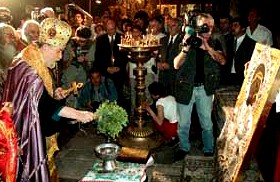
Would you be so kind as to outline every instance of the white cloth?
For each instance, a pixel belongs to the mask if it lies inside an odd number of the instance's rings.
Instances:
[[[178,116],[179,118],[177,111],[177,104],[175,98],[172,96],[166,96],[166,97],[158,99],[157,103],[156,101],[156,106],[160,105],[163,106],[164,110],[164,117],[169,120],[170,123],[174,123],[178,122]]]
[[[178,35],[177,33],[176,35],[172,36],[170,34],[168,44],[169,44],[171,40],[172,38],[172,45],[176,39]]]
[[[95,40],[96,36],[95,28],[96,24],[93,23],[93,25],[92,23],[90,27],[91,31],[91,38],[89,39],[94,40]]]
[[[244,39],[245,38],[245,34],[243,34],[243,35],[237,38],[236,50],[234,51],[237,51]]]
[[[276,103],[276,111],[277,113],[280,112],[280,89],[279,89],[277,94],[276,97],[275,101]]]
[[[255,29],[253,33],[251,33],[249,25],[246,29],[246,31],[247,35],[257,42],[263,44],[271,46],[273,45],[273,40],[271,31],[267,28],[266,27],[259,24],[258,25],[256,29]]]
[[[128,64],[129,78],[135,78],[135,75],[134,77],[133,73],[134,68],[136,68],[136,63],[130,62]]]
[[[114,41],[115,39],[115,35],[111,35],[111,37],[109,34],[108,36],[110,44],[112,40],[112,36],[113,38]]]

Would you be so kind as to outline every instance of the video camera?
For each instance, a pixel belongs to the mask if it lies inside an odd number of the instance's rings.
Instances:
[[[77,6],[73,3],[69,3],[71,4],[68,4],[68,9],[73,10],[75,10],[75,6]]]
[[[35,10],[31,11],[31,19],[35,20],[40,23],[42,21],[46,18],[48,17],[43,13],[40,13],[40,8],[38,7],[34,7],[34,9]]]
[[[69,3],[67,7],[68,9],[68,15],[66,16],[70,17],[74,17],[77,12],[79,12],[76,7],[78,6],[74,3],[70,3],[70,5]]]
[[[196,12],[192,12],[192,11],[185,14],[185,22],[187,25],[183,26],[186,28],[184,28],[185,33],[189,34],[190,36],[184,43],[183,42],[184,46],[190,45],[191,47],[196,48],[200,47],[202,43],[202,41],[201,39],[197,37],[197,35],[203,33],[207,33],[210,31],[209,27],[206,23],[200,26],[197,26],[197,20],[196,20],[198,15]]]
[[[76,53],[76,57],[83,56],[81,55],[86,56],[84,55],[88,54],[89,50],[88,52],[88,49],[83,49],[79,46],[78,48],[77,46]]]

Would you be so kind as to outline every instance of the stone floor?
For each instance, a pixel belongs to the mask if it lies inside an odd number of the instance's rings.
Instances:
[[[94,147],[104,142],[105,141],[104,137],[96,134],[95,127],[90,127],[84,128],[77,126],[72,126],[67,129],[63,134],[59,141],[60,150],[57,154],[56,159],[57,165],[60,181],[65,182],[71,182],[77,181],[82,178],[91,167],[93,163],[97,158],[94,153]]]
[[[83,178],[87,172],[92,166],[93,162],[97,159],[96,155],[94,153],[94,147],[106,141],[104,137],[96,133],[96,127],[93,125],[86,126],[88,127],[71,126],[64,131],[59,139],[60,151],[57,153],[56,158],[57,166],[60,179],[60,182],[75,182]],[[152,179],[152,175],[159,171],[163,170],[167,167],[163,165],[155,165],[147,170],[148,179]],[[192,155],[202,155],[202,151],[198,149],[201,142],[197,141],[192,143],[192,149],[190,153]],[[180,170],[183,163],[181,160],[173,164],[175,173],[179,178],[180,174]]]
[[[78,126],[80,125],[74,124],[76,125],[67,125],[62,131],[58,140],[58,142],[60,149],[56,156],[56,160],[60,182],[74,182],[78,181],[84,177],[87,172],[91,168],[93,163],[97,158],[94,152],[94,148],[99,144],[103,143],[107,140],[103,136],[96,134],[96,126],[93,124]],[[147,169],[147,173],[149,182],[158,181],[166,182],[170,181],[174,182],[179,181],[180,177],[181,170],[183,165],[183,160],[173,163],[171,166],[166,164],[156,164],[151,167]],[[203,156],[201,149],[201,129],[198,120],[197,116],[194,111],[192,118],[193,121],[190,132],[191,149],[190,154],[192,156]],[[172,180],[170,180],[161,175],[159,179],[153,179],[153,175],[157,175],[166,172],[166,169],[169,169],[168,173],[172,178]],[[172,175],[175,175],[173,179]]]
[[[57,153],[56,158],[58,173],[60,178],[60,182],[76,182],[82,179],[92,166],[94,162],[97,158],[94,152],[94,148],[99,144],[103,143],[107,140],[103,136],[96,134],[96,126],[92,125],[84,126],[74,125],[70,125],[64,129],[58,141],[61,150]],[[199,137],[201,132],[196,129],[191,129],[190,138],[191,136],[191,150],[189,155],[184,160],[180,161],[170,164],[155,164],[147,169],[148,182],[180,182],[181,174],[185,174],[185,179],[182,181],[194,182],[198,182],[202,181],[207,182],[211,182],[208,180],[202,179],[193,179],[200,176],[201,171],[207,170],[211,171],[212,169],[204,168],[213,164],[210,162],[215,160],[212,158],[208,158],[204,157],[201,148],[201,141]],[[249,169],[250,174],[247,176],[255,176],[259,175],[255,171],[251,172]],[[258,180],[243,180],[249,182],[255,182]],[[183,168],[184,161],[186,165],[184,169]]]

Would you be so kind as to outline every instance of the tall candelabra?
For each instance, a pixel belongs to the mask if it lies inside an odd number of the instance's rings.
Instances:
[[[143,107],[143,104],[146,100],[145,92],[146,88],[145,81],[145,77],[147,74],[147,70],[144,65],[151,57],[152,52],[159,49],[160,45],[131,46],[120,45],[120,49],[123,51],[127,51],[131,57],[130,61],[136,64],[136,68],[133,69],[133,74],[135,77],[136,86],[135,87],[136,93],[136,97],[135,115],[131,122],[129,126],[122,136],[119,137],[119,143],[123,146],[150,149],[158,147],[163,141],[161,136],[156,133],[153,128],[153,122],[145,120],[145,111]]]

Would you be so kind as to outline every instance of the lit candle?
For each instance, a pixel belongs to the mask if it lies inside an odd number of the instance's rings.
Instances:
[[[115,60],[113,56],[112,57],[112,66],[114,66],[114,64]]]

